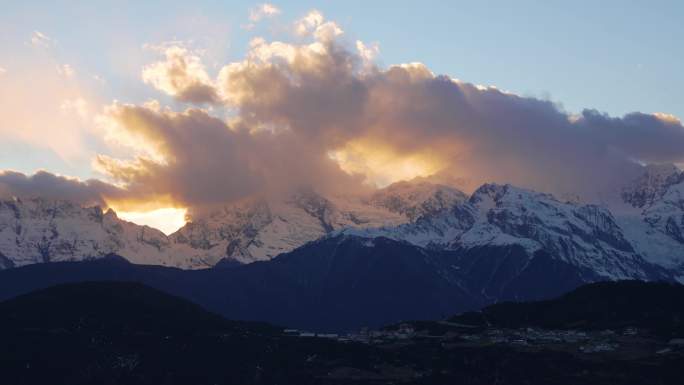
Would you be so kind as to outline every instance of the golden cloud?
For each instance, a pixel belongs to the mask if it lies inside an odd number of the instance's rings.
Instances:
[[[164,92],[182,101],[194,103],[214,103],[218,101],[216,93],[209,76],[199,57],[180,45],[172,45],[165,47],[158,47],[165,56],[165,60],[147,65],[143,68],[142,75],[143,81]]]
[[[483,87],[433,73],[426,65],[416,62],[382,68],[372,63],[378,48],[361,42],[346,43],[342,28],[314,10],[295,23],[296,43],[253,38],[244,60],[224,65],[213,80],[197,54],[176,44],[163,48],[164,60],[144,67],[143,81],[183,102],[208,103],[235,113],[228,120],[210,110],[196,108],[174,111],[155,102],[139,105],[112,103],[97,119],[109,141],[130,150],[132,156],[99,155],[94,162],[97,169],[115,183],[109,186],[110,201],[133,212],[146,202],[190,209],[190,215],[206,208],[260,194],[282,194],[305,185],[320,191],[364,191],[370,185],[384,185],[396,181],[433,175],[470,181],[472,187],[485,182],[510,183],[553,193],[578,195],[591,199],[633,177],[645,162],[684,162],[684,128],[678,119],[661,114],[634,113],[614,118],[589,109],[571,117],[550,101],[520,96],[490,87]]]

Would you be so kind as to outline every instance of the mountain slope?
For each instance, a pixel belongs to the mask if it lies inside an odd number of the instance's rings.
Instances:
[[[584,271],[588,271],[604,279],[646,279],[654,273],[652,264],[644,260],[634,249],[609,211],[599,206],[560,202],[550,195],[505,185],[486,184],[479,188],[467,201],[437,215],[420,219],[416,222],[390,228],[365,229],[347,229],[346,233],[369,237],[382,236],[405,240],[421,246],[443,250],[469,250],[482,247],[501,247],[517,245],[525,249],[529,261],[536,251],[543,251],[551,257]]]
[[[129,282],[102,281],[60,285],[28,293],[0,303],[0,329],[20,329],[41,330],[62,329],[66,331],[82,331],[116,333],[142,332],[167,333],[189,333],[219,331],[225,331],[235,327],[238,323],[232,323],[215,314],[207,312],[198,306],[187,301],[137,283]]]
[[[560,297],[545,301],[520,303],[506,302],[486,307],[479,312],[463,314],[452,318],[453,322],[486,324],[497,327],[515,328],[530,327],[540,327],[552,329],[617,330],[627,327],[638,327],[669,338],[684,335],[684,286],[679,284],[631,281],[619,282],[602,282],[583,286]]]
[[[189,253],[205,256],[211,266],[224,257],[244,263],[270,259],[282,253],[287,252],[334,231],[346,228],[369,228],[400,225],[447,210],[465,199],[464,193],[450,187],[420,182],[401,182],[377,191],[371,197],[359,196],[346,196],[324,197],[312,190],[302,189],[281,201],[248,200],[213,212],[206,218],[188,224],[169,237],[178,245],[190,245],[194,250]]]
[[[113,257],[86,262],[39,264],[0,271],[0,300],[59,283],[99,280],[117,280],[141,282],[169,293],[187,298],[231,319],[266,321],[286,326],[317,330],[349,330],[367,326],[378,326],[403,319],[439,317],[461,310],[477,308],[483,304],[479,295],[473,296],[460,287],[456,269],[449,268],[445,256],[428,252],[412,245],[387,239],[368,240],[352,237],[336,237],[314,242],[270,261],[258,262],[226,269],[184,270],[154,266],[134,265]]]
[[[650,262],[660,265],[674,272],[684,281],[684,174],[675,165],[651,165],[644,168],[644,173],[638,178],[626,186],[622,191],[623,205],[610,208],[616,213],[616,219],[627,237],[637,252]]]
[[[464,193],[449,186],[421,181],[410,182],[398,182],[378,191],[371,196],[370,203],[374,206],[387,208],[390,211],[404,215],[413,222],[421,218],[435,215],[450,209],[456,205],[465,201],[467,197]]]
[[[137,263],[168,265],[183,265],[181,261],[170,260],[166,252],[169,246],[166,236],[158,230],[145,226],[140,226],[119,219],[111,209],[105,212],[99,207],[84,208],[71,202],[46,200],[38,198],[24,200],[15,198],[8,200],[0,200],[0,268],[47,262],[79,260],[95,258],[111,253],[119,253]]]
[[[530,255],[520,245],[492,246],[453,250],[426,249],[409,243],[380,237],[372,239],[347,235],[336,235],[322,238],[272,260],[231,267],[200,270],[185,270],[155,266],[134,265],[113,256],[89,262],[38,264],[0,271],[0,300],[58,283],[103,280],[135,281],[191,300],[210,310],[232,319],[265,321],[289,327],[326,331],[353,330],[365,326],[376,327],[401,320],[439,318],[504,300],[544,299],[561,294],[585,283],[606,279],[594,271],[573,265],[539,250]],[[641,272],[649,279],[669,278],[662,272],[655,268]]]
[[[684,175],[673,166],[650,166],[644,168],[644,175],[632,183],[622,193],[622,203],[610,207],[561,201],[549,195],[507,185],[485,184],[468,197],[459,191],[446,186],[422,181],[396,183],[369,196],[324,197],[314,191],[303,189],[280,200],[249,199],[219,208],[186,225],[168,237],[153,229],[120,220],[113,211],[102,212],[100,208],[82,208],[67,202],[13,199],[0,202],[0,269],[33,263],[98,258],[109,253],[116,253],[136,263],[165,265],[189,269],[209,268],[224,260],[233,263],[248,263],[268,260],[327,235],[343,233],[368,238],[385,237],[436,250],[457,251],[518,246],[525,250],[527,264],[539,250],[556,260],[605,279],[648,279],[657,274],[653,267],[667,270],[684,281]]]
[[[412,245],[383,238],[369,239],[345,236],[338,236],[315,241],[271,261],[256,263],[230,270],[229,281],[222,285],[225,313],[228,317],[244,319],[267,319],[275,323],[316,330],[344,330],[357,329],[363,326],[378,326],[393,320],[440,317],[455,308],[477,308],[482,302],[479,296],[474,296],[461,286],[457,270],[448,266],[448,256],[430,252]],[[224,275],[214,270],[207,275]]]

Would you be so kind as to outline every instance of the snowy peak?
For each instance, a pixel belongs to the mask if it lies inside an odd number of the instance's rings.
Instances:
[[[550,248],[562,255],[584,243],[588,248],[601,242],[613,249],[628,252],[634,251],[624,237],[611,213],[605,208],[594,205],[581,205],[558,201],[552,195],[540,193],[507,185],[490,185],[481,186],[468,202],[478,208],[479,212],[485,215],[487,223],[493,225],[504,233],[515,237],[532,239],[540,243],[545,248]],[[557,242],[566,238],[572,240],[571,244],[559,248]]]
[[[182,249],[210,266],[225,258],[247,263],[259,260],[267,260],[338,230],[348,228],[369,228],[400,225],[427,215],[433,215],[448,209],[465,200],[465,195],[457,190],[444,186],[427,183],[413,183],[403,182],[379,191],[372,196],[336,196],[326,197],[311,189],[301,189],[281,200],[257,200],[227,206],[210,214],[207,218],[191,222],[169,237]]]
[[[654,228],[662,232],[679,243],[684,245],[684,181],[671,185],[662,194],[659,199],[653,202],[643,210],[644,221]]]
[[[644,167],[644,173],[623,189],[621,196],[625,202],[637,208],[643,208],[652,204],[662,197],[671,186],[684,182],[684,174],[674,164],[652,164]]]
[[[485,185],[474,194],[469,203],[475,206],[480,215],[473,227],[456,240],[455,244],[467,247],[495,242],[499,244],[520,244],[529,250],[542,249],[558,259],[579,266],[590,268],[605,276],[631,277],[635,267],[641,262],[610,212],[605,208],[594,205],[580,205],[560,202],[550,195],[513,187],[509,185]]]
[[[431,216],[452,208],[456,205],[464,202],[467,198],[464,193],[454,188],[448,186],[423,182],[397,182],[373,194],[370,200],[371,204],[377,207],[382,207],[399,214],[405,215],[410,221],[414,221],[426,216]]]
[[[216,246],[218,241],[224,239],[234,239],[243,236],[250,237],[272,221],[272,214],[268,203],[262,200],[253,200],[221,208],[212,212],[206,217],[189,222],[176,232],[169,236],[177,244],[186,244],[193,249],[208,250]]]
[[[82,207],[71,202],[40,199],[23,199],[0,200],[0,252],[2,256],[2,267],[20,266],[28,264],[56,261],[67,261],[97,258],[110,253],[119,253],[138,263],[147,263],[176,265],[162,254],[169,243],[165,235],[158,230],[120,220],[111,209],[104,214],[100,207]]]
[[[672,164],[646,166],[642,175],[629,185],[623,189],[623,199],[634,208],[633,212],[621,213],[619,219],[621,226],[627,232],[628,237],[639,253],[649,260],[667,267],[678,269],[684,278],[684,173]]]
[[[244,263],[270,259],[337,230],[345,228],[367,228],[400,225],[428,215],[434,215],[466,199],[464,194],[447,186],[422,183],[398,183],[371,196],[326,197],[310,189],[301,189],[280,200],[254,198],[226,205],[188,223],[169,237],[155,229],[123,221],[111,209],[105,212],[99,207],[82,207],[71,202],[39,199],[12,199],[0,201],[0,268],[43,262],[97,258],[110,253],[117,253],[136,263],[157,264],[194,269],[211,267],[225,258]]]
[[[394,228],[382,228],[363,231],[350,229],[351,233],[370,237],[382,236],[409,241],[419,246],[452,250],[471,250],[480,248],[522,246],[530,259],[538,251],[543,251],[557,260],[579,268],[592,271],[600,276],[614,278],[642,278],[646,276],[645,261],[637,254],[608,209],[594,205],[582,205],[560,202],[551,195],[507,185],[487,184],[477,189],[468,200],[443,213]]]
[[[310,189],[302,189],[295,193],[290,200],[291,203],[300,208],[310,215],[318,220],[326,233],[334,230],[334,217],[336,214],[336,208],[332,202]]]

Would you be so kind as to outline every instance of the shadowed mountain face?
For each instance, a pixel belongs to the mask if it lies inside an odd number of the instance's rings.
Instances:
[[[54,286],[0,303],[0,364],[3,384],[44,384],[49,383],[84,384],[315,384],[318,377],[325,376],[328,362],[334,357],[339,365],[353,365],[355,357],[372,362],[369,349],[364,346],[346,346],[325,340],[283,340],[281,329],[267,324],[229,321],[194,304],[137,283],[121,282],[87,282]],[[319,356],[321,363],[308,363],[306,357]]]
[[[190,299],[232,319],[263,320],[287,326],[318,330],[346,330],[367,326],[379,326],[386,322],[404,319],[443,317],[456,311],[478,308],[483,302],[458,286],[456,270],[447,267],[447,257],[438,253],[430,254],[415,246],[385,239],[378,239],[376,247],[366,243],[372,241],[351,237],[340,237],[317,242],[271,261],[234,267],[197,271],[191,271],[155,266],[133,265],[113,256],[98,261],[32,265],[0,272],[0,297],[6,298],[58,283],[97,280],[121,280],[142,282],[153,287]]]
[[[214,332],[240,329],[241,323],[228,321],[218,315],[210,313],[193,303],[138,283],[106,281],[75,284],[64,284],[26,294],[0,303],[0,327],[4,329],[54,329],[74,332],[79,331],[117,333],[129,333],[133,332],[189,334]],[[264,327],[264,331],[277,332],[276,328]],[[255,328],[259,325],[253,324]]]
[[[401,320],[442,318],[450,314],[477,309],[485,305],[504,300],[545,299],[568,291],[584,283],[605,279],[594,272],[558,259],[538,250],[531,256],[520,246],[483,247],[448,251],[426,249],[404,242],[381,237],[372,239],[348,235],[338,235],[313,242],[270,261],[237,266],[191,271],[155,266],[132,265],[120,257],[112,256],[96,261],[32,265],[0,272],[0,298],[7,298],[59,283],[99,280],[135,281],[192,300],[208,309],[232,319],[266,321],[285,326],[320,331],[340,331],[357,329],[365,326],[376,327]],[[668,278],[665,273],[653,266],[643,271],[652,279]]]

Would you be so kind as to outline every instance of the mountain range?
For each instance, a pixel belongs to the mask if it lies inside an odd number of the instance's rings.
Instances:
[[[407,242],[427,249],[448,251],[481,249],[489,247],[518,246],[525,250],[527,262],[540,250],[559,260],[607,279],[648,278],[653,268],[666,270],[674,279],[684,279],[684,174],[672,165],[645,166],[643,175],[600,204],[586,204],[562,201],[550,195],[508,185],[484,184],[469,196],[454,188],[425,181],[396,183],[369,195],[325,197],[311,190],[302,189],[280,200],[250,199],[227,205],[189,223],[169,236],[155,229],[120,220],[113,210],[104,211],[99,207],[82,207],[71,202],[16,197],[0,201],[0,269],[46,262],[88,260],[115,253],[134,263],[194,269],[210,268],[221,261],[242,264],[268,260],[323,237],[347,234],[368,238],[384,237]]]
[[[0,291],[0,300],[58,283],[105,280],[136,281],[188,299],[230,319],[265,321],[308,330],[339,331],[378,326],[407,319],[434,319],[504,301],[541,300],[564,293],[586,283],[629,279],[675,282],[684,280],[684,174],[673,166],[646,166],[642,175],[600,205],[560,200],[551,195],[509,185],[486,184],[467,195],[452,187],[423,181],[398,183],[365,196],[327,197],[303,188],[279,201],[253,199],[225,206],[167,236],[157,230],[121,220],[112,210],[80,206],[70,202],[15,198],[0,201]]]
[[[174,233],[168,236],[153,228],[137,225],[120,219],[113,210],[104,211],[99,207],[81,207],[69,201],[55,201],[38,198],[24,199],[17,197],[0,201],[0,269],[44,262],[87,260],[113,253],[123,256],[132,262],[195,269],[211,267],[223,259],[230,259],[240,264],[269,259],[340,229],[351,227],[359,228],[397,225],[414,221],[418,218],[448,209],[466,199],[465,194],[448,186],[426,183],[412,183],[402,182],[367,196],[324,197],[308,189],[302,189],[281,200],[249,199],[225,206],[200,219],[190,222]]]

